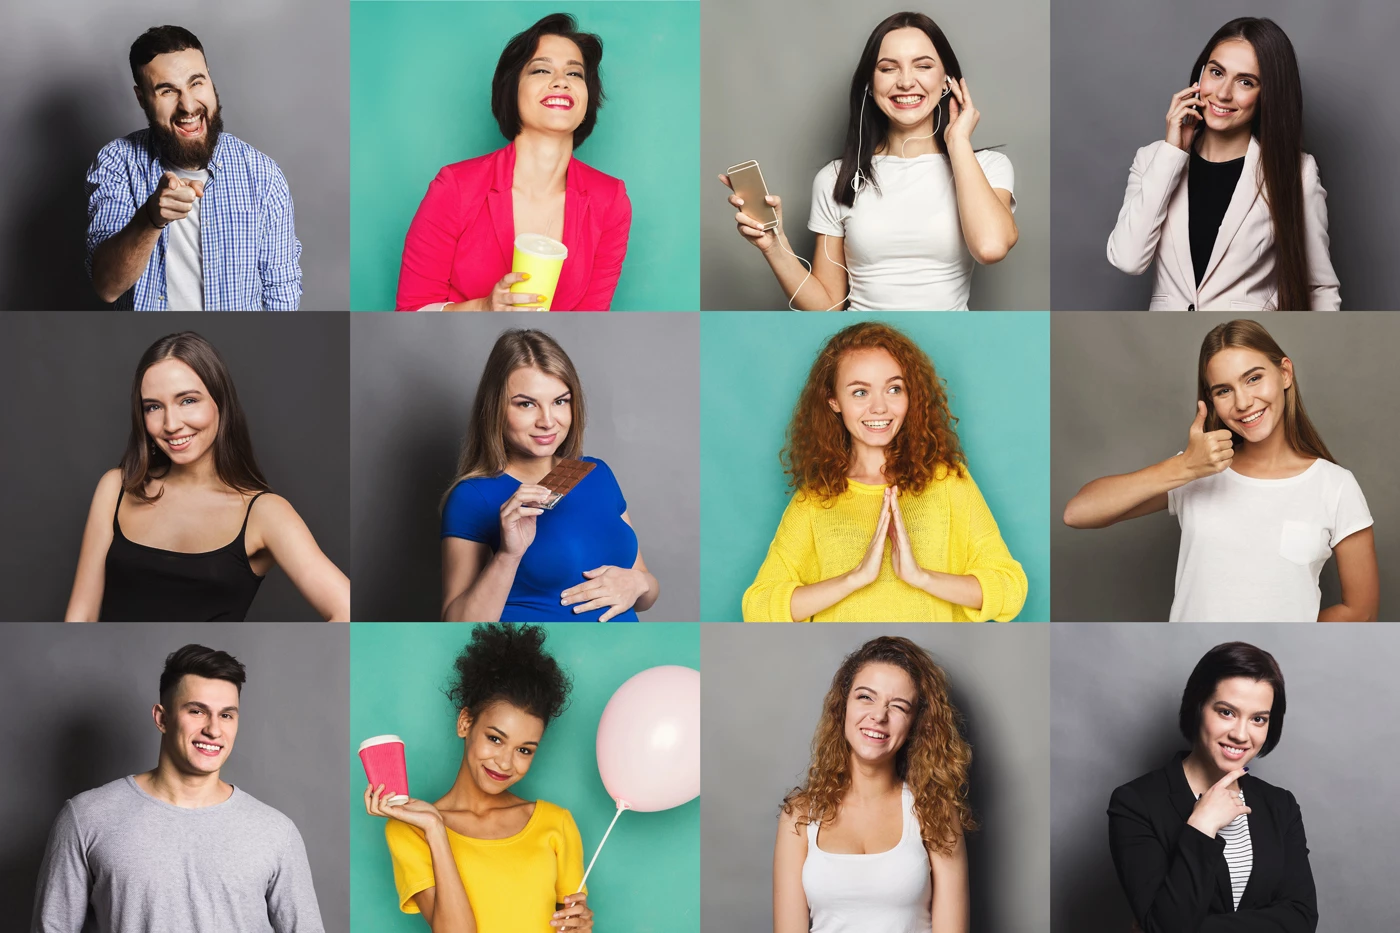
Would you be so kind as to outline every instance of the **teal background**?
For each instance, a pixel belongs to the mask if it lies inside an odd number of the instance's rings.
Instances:
[[[499,55],[510,38],[551,12],[572,12],[583,31],[598,33],[604,42],[601,76],[606,97],[593,132],[575,154],[582,162],[625,181],[633,212],[628,251],[612,306],[614,310],[694,310],[699,307],[699,208],[700,4],[689,0],[592,0],[569,3],[479,0],[358,0],[350,4],[351,166],[351,310],[392,310],[405,234],[429,183],[442,166],[492,152],[507,144],[490,112],[490,84]]]
[[[1014,558],[1022,564],[1029,581],[1027,601],[1016,621],[1049,621],[1049,312],[906,312],[890,314],[795,314],[788,312],[731,312],[701,314],[701,621],[741,621],[741,596],[758,572],[791,491],[778,459],[793,407],[817,352],[829,336],[858,320],[879,319],[899,328],[924,349],[947,386],[958,435],[972,473]]]
[[[432,801],[448,791],[461,763],[462,741],[455,734],[456,711],[443,693],[453,677],[453,660],[469,640],[471,624],[354,623],[350,630],[350,794],[351,933],[422,933],[427,928],[420,916],[400,913],[381,819],[367,815],[362,804],[366,778],[356,750],[365,737],[392,732],[404,738],[411,793]],[[625,680],[644,669],[669,663],[700,669],[699,625],[692,623],[628,626],[549,624],[546,647],[575,680],[568,710],[547,728],[536,762],[512,791],[525,798],[546,799],[571,811],[582,835],[586,866],[617,810],[599,778],[595,753],[596,727],[609,697]],[[699,798],[677,808],[653,813],[623,812],[587,882],[598,929],[619,933],[699,933],[700,843]]]

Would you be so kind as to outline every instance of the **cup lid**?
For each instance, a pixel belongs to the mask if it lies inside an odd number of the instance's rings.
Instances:
[[[367,748],[377,745],[395,743],[404,744],[402,739],[398,735],[388,734],[368,738],[359,745],[359,751],[363,751]]]
[[[517,236],[514,241],[515,248],[529,254],[548,259],[567,258],[568,249],[563,243],[544,235],[532,233],[524,233]]]

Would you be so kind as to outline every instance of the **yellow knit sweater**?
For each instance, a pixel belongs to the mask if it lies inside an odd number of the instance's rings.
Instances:
[[[970,475],[961,477],[940,467],[936,479],[917,496],[901,493],[899,504],[918,564],[926,570],[977,577],[984,595],[980,611],[954,605],[900,580],[894,573],[888,541],[877,580],[806,621],[855,622],[1011,621],[1024,606],[1028,584],[1022,566],[1010,555],[988,506]],[[824,505],[818,496],[799,492],[789,501],[765,560],[743,598],[743,617],[746,622],[791,622],[791,597],[797,587],[830,579],[855,568],[864,555],[875,532],[885,486],[852,482],[836,501]]]

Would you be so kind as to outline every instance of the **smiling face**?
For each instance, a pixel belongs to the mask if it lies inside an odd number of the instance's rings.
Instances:
[[[1293,386],[1292,362],[1285,357],[1277,367],[1261,352],[1243,347],[1229,347],[1215,354],[1206,365],[1206,377],[1211,404],[1224,426],[1242,436],[1247,442],[1256,443],[1264,441],[1285,423],[1286,391]]]
[[[140,70],[141,80],[135,90],[164,159],[177,167],[188,169],[204,169],[212,155],[222,124],[217,92],[210,77],[203,53],[195,48],[157,55]]]
[[[228,681],[187,674],[182,677],[153,712],[156,724],[162,733],[162,752],[180,772],[190,775],[216,774],[222,767],[231,751],[238,730],[239,692],[237,685]]]
[[[148,368],[143,376],[141,385],[142,407],[147,434],[175,465],[187,466],[212,452],[217,436],[219,424],[219,412],[204,383],[191,367],[182,361],[172,358],[159,361]]]
[[[1244,677],[1234,677],[1220,681],[1210,699],[1202,708],[1196,752],[1200,759],[1211,762],[1223,774],[1244,766],[1260,752],[1267,738],[1274,691],[1270,684]]]
[[[520,458],[552,457],[567,437],[572,421],[572,394],[565,382],[534,367],[522,367],[512,372],[507,381],[506,445],[508,456]]]
[[[1211,52],[1201,80],[1199,95],[1202,99],[1206,126],[1213,131],[1226,132],[1250,128],[1255,113],[1260,93],[1259,65],[1253,46],[1245,39],[1231,39],[1220,43]]]
[[[474,721],[464,709],[458,717],[458,735],[465,740],[464,756],[471,778],[484,793],[495,795],[505,791],[525,776],[531,766],[545,727],[543,720],[505,701],[498,701],[485,708]]]
[[[892,758],[905,743],[912,728],[917,699],[916,688],[910,675],[898,666],[883,662],[872,662],[861,667],[856,673],[847,696],[844,735],[855,757],[869,763],[877,763]]]
[[[904,375],[898,363],[888,351],[877,347],[849,351],[837,363],[835,378],[835,397],[828,399],[831,408],[841,416],[845,428],[855,441],[874,447],[884,447],[894,439],[903,424],[908,407]]]
[[[582,123],[587,112],[588,96],[582,50],[571,40],[562,36],[544,35],[540,39],[534,54],[522,71],[519,83],[517,104],[522,128],[539,131],[572,134]]]
[[[871,84],[871,92],[878,107],[895,125],[912,129],[931,117],[947,87],[945,67],[930,37],[922,30],[915,27],[905,27],[890,31],[882,39]]]

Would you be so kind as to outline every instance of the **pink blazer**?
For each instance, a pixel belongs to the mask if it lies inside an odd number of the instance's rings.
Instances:
[[[402,257],[396,303],[397,311],[414,311],[434,303],[463,301],[485,296],[510,271],[515,235],[511,193],[516,151],[512,143],[492,153],[444,167],[431,182],[407,233]],[[622,181],[592,168],[575,158],[567,168],[563,238],[568,252],[552,302],[552,311],[608,311],[625,257],[632,210]]]

